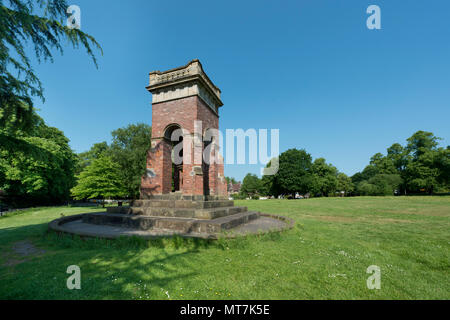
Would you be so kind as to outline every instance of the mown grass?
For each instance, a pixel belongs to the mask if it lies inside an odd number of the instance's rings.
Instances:
[[[295,228],[284,233],[214,241],[186,240],[178,238],[149,241],[135,238],[110,241],[94,239],[86,240],[46,233],[48,222],[61,216],[103,210],[99,208],[70,208],[66,207],[31,209],[9,217],[0,218],[0,299],[449,299],[450,199],[450,197],[385,197],[325,198],[298,200],[235,201],[236,205],[244,205],[253,210],[288,216],[296,221]],[[381,290],[369,290],[366,285],[367,269],[371,264],[381,267]],[[69,290],[66,286],[68,265],[78,265],[81,269],[81,290]],[[13,249],[23,240],[36,246],[36,254],[21,255]]]

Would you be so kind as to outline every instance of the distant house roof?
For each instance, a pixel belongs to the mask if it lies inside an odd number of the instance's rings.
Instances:
[[[235,184],[229,183],[228,186],[228,191],[232,193],[236,193],[240,192],[241,187],[241,183],[239,182]]]

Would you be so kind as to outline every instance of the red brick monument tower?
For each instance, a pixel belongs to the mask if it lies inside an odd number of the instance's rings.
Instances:
[[[91,213],[54,220],[50,227],[54,230],[88,236],[105,237],[109,238],[124,235],[151,237],[179,235],[185,237],[195,237],[216,239],[226,233],[231,237],[244,234],[285,229],[292,226],[292,222],[286,223],[283,217],[266,215],[253,211],[248,211],[247,207],[234,206],[234,201],[226,198],[226,186],[224,175],[223,161],[218,152],[218,139],[219,108],[223,105],[220,98],[220,91],[207,76],[198,60],[193,60],[185,66],[163,72],[150,72],[150,84],[147,88],[152,94],[152,136],[151,147],[147,156],[147,173],[142,177],[141,188],[141,199],[132,201],[130,206],[107,207],[107,213]],[[74,219],[80,219],[72,230],[70,224]],[[91,224],[97,226],[93,232]]]
[[[205,73],[199,60],[193,60],[185,66],[162,72],[156,71],[150,73],[150,84],[146,89],[152,93],[152,135],[151,148],[148,153],[146,175],[142,177],[141,190],[141,199],[148,199],[155,195],[169,194],[174,192],[194,196],[226,196],[226,183],[224,178],[223,161],[218,152],[217,136],[210,138],[212,132],[219,129],[219,109],[223,104],[220,97],[221,91],[216,87]],[[175,154],[179,155],[178,161],[173,161]],[[204,152],[206,147],[212,143],[212,145]]]

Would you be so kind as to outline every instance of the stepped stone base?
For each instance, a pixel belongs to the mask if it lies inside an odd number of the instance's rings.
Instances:
[[[233,207],[233,201],[228,200],[224,201],[205,201],[201,202],[197,201],[185,201],[181,200],[173,201],[160,201],[136,200],[131,207],[112,207],[106,209],[108,213],[149,216],[158,217],[175,217],[184,218],[207,219],[214,219],[240,213],[247,212],[247,207]]]
[[[112,225],[99,225],[82,222],[83,215],[65,217],[52,221],[49,225],[50,229],[56,232],[77,235],[81,237],[90,237],[111,239],[115,239],[119,237],[130,237],[135,236],[148,239],[177,236],[188,238],[216,239],[220,237],[231,238],[252,234],[260,234],[270,232],[279,232],[293,227],[293,221],[284,217],[261,214],[259,218],[238,226],[229,232],[221,234],[213,233],[194,233],[196,232],[185,233],[174,230],[160,230],[154,229],[148,230],[144,230]]]
[[[234,201],[218,196],[187,196],[177,192],[163,195],[154,195],[147,199],[137,200],[133,201],[130,207],[115,207],[107,208],[107,214],[101,213],[88,214],[83,217],[83,222],[100,225],[107,225],[128,227],[140,230],[172,230],[187,233],[219,233],[236,227],[240,225],[259,218],[259,213],[255,212],[249,212],[246,207],[234,207]]]
[[[173,217],[162,217],[140,216],[119,214],[99,213],[85,214],[81,220],[85,223],[126,227],[141,230],[151,230],[155,229],[162,230],[170,230],[179,231],[185,233],[218,233],[226,231],[245,223],[259,218],[259,212],[245,212],[209,220],[203,219],[197,219]]]
[[[114,237],[114,235],[141,235],[147,237],[180,235],[186,237],[194,237],[216,239],[221,235],[234,232],[238,234],[255,233],[259,232],[261,227],[262,232],[277,231],[292,227],[293,221],[283,217],[267,215],[252,211],[248,211],[247,207],[234,207],[234,201],[219,196],[185,196],[179,193],[172,193],[157,196],[153,195],[147,199],[133,201],[130,207],[108,207],[107,212],[97,213],[90,213],[55,220],[49,225],[53,230],[90,236],[98,232],[99,237]]]

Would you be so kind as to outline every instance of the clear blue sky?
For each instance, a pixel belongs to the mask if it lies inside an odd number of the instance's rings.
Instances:
[[[151,95],[145,89],[150,71],[167,69],[183,65],[195,58],[200,59],[208,75],[222,91],[224,106],[221,110],[220,128],[280,128],[280,152],[290,148],[304,148],[315,158],[324,157],[341,171],[350,175],[363,169],[373,154],[384,151],[394,142],[402,143],[417,130],[431,131],[444,139],[442,145],[450,144],[450,1],[313,0],[303,1],[128,1],[77,0],[67,2],[80,6],[82,13],[82,30],[94,36],[103,47],[104,56],[99,56],[99,70],[95,67],[83,50],[66,49],[63,56],[55,55],[55,62],[36,66],[36,70],[44,84],[46,103],[37,103],[41,115],[50,125],[60,128],[71,139],[71,147],[77,152],[87,151],[93,143],[110,140],[110,131],[137,122],[151,123]],[[366,26],[366,8],[372,4],[380,5],[382,15],[382,30],[368,30]],[[259,173],[260,166],[233,165],[225,167],[225,174],[240,179],[248,172]]]

